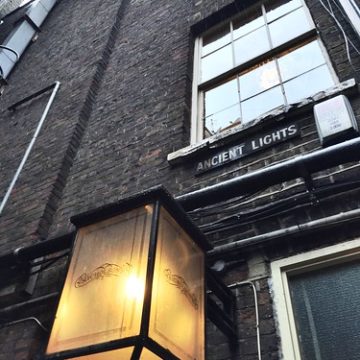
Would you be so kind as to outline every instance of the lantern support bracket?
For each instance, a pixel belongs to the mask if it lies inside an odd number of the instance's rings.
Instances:
[[[235,297],[229,288],[228,289],[219,278],[209,267],[207,270],[207,287],[208,291],[207,296],[207,314],[210,321],[222,331],[225,336],[227,336],[231,344],[234,345],[237,339],[235,321]]]

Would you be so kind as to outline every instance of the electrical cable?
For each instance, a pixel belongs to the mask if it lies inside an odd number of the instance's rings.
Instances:
[[[332,0],[332,1],[339,11],[345,20],[349,22],[347,15],[344,13],[344,9],[340,6],[339,5],[335,0]],[[353,43],[349,40],[354,49],[356,50],[359,55],[359,51]],[[358,9],[354,8],[355,11],[359,17],[360,19],[360,14]]]
[[[242,196],[236,197],[235,197],[220,204],[216,204],[210,205],[205,208],[201,208],[192,210],[187,212],[190,217],[195,218],[202,218],[205,216],[218,215],[220,211],[227,213],[227,212],[231,213],[232,210],[238,206],[239,201],[243,201],[250,198],[251,197],[256,196],[263,192],[265,190],[259,190],[261,191],[252,192]],[[227,206],[227,209],[225,209],[221,210],[221,207],[224,207]],[[237,204],[233,206],[228,206],[232,204]],[[211,209],[215,209],[212,212]]]
[[[332,10],[331,6],[330,4],[330,9],[326,6],[322,0],[319,0],[320,3],[325,10],[333,19],[340,30],[343,36],[345,44],[347,56],[350,65],[354,71],[355,73],[356,71],[356,70],[353,65],[349,48],[349,43],[360,56],[360,52],[347,36],[347,35],[342,26],[336,17]],[[329,4],[329,0],[327,0],[328,2]]]
[[[200,226],[201,229],[204,233],[209,234],[216,232],[229,230],[238,227],[246,225],[255,221],[268,219],[275,216],[283,214],[291,210],[295,210],[305,206],[308,206],[314,204],[314,199],[321,200],[333,195],[335,195],[347,191],[353,190],[360,187],[360,181],[353,181],[349,182],[344,182],[326,185],[313,190],[312,192],[308,192],[298,193],[287,198],[279,200],[270,204],[253,209],[227,217],[211,223]]]
[[[19,55],[17,51],[13,49],[3,45],[0,45],[0,49],[8,50],[9,51],[13,53],[13,55],[14,53],[16,57],[16,61],[18,61],[20,56]]]

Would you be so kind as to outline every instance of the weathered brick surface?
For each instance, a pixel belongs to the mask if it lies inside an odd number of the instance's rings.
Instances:
[[[16,248],[73,230],[69,220],[71,215],[112,202],[131,193],[162,183],[175,195],[218,183],[321,148],[311,107],[265,122],[238,135],[239,142],[256,133],[270,129],[275,125],[295,122],[300,126],[301,136],[247,157],[222,168],[194,177],[195,158],[174,166],[167,163],[167,154],[189,145],[194,32],[222,21],[246,7],[251,1],[211,0],[177,1],[113,0],[77,2],[61,0],[48,18],[37,40],[29,47],[11,76],[5,93],[0,101],[1,167],[0,192],[4,193],[19,163],[49,97],[48,93],[10,113],[7,109],[9,105],[57,80],[61,82],[61,87],[38,139],[0,219],[0,255]],[[302,178],[280,183],[232,203],[218,204],[216,208],[193,211],[189,214],[202,228],[214,245],[220,245],[358,208],[360,199],[357,188],[317,198],[308,193]],[[344,226],[306,236],[279,239],[270,245],[263,244],[222,256],[227,265],[221,275],[228,285],[255,279],[259,307],[262,359],[278,359],[279,346],[268,281],[270,274],[268,265],[272,260],[357,237],[359,232],[356,226]],[[250,286],[237,284],[232,291],[236,294],[237,348],[231,348],[226,338],[209,322],[208,327],[207,359],[221,360],[240,359],[250,360],[257,359],[254,297]],[[316,0],[306,0],[340,82],[360,75],[360,58],[350,46],[352,65],[349,64],[344,40],[335,23]],[[43,351],[47,338],[34,324],[24,323],[0,329],[0,359],[30,359]],[[313,174],[315,189],[344,181],[358,181],[359,164],[352,163]],[[64,275],[66,258],[39,274],[33,298],[60,291]],[[301,201],[280,211],[273,208],[266,215],[250,217],[251,213],[301,194]],[[42,307],[29,309],[23,316],[40,316],[50,326],[55,306],[50,301]],[[224,217],[241,214],[239,222],[232,227],[219,231],[210,231],[213,224]],[[335,8],[335,13],[352,42],[360,47],[359,40]],[[358,121],[360,116],[360,98],[356,92],[350,98]],[[22,294],[18,299],[27,300]],[[16,318],[12,313],[8,320]]]

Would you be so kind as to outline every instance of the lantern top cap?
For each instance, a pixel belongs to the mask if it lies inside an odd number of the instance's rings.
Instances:
[[[172,196],[164,186],[160,185],[134,194],[128,197],[120,199],[116,202],[104,205],[76,215],[71,217],[70,221],[78,228],[93,224],[100,221],[108,219],[115,216],[126,212],[141,206],[148,205],[159,201],[162,206],[172,215],[179,224],[194,240],[204,251],[212,250],[213,246],[208,241],[204,235],[191,220],[181,206]]]

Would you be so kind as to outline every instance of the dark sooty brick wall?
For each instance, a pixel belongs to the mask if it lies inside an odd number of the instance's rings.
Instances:
[[[168,164],[167,155],[189,145],[194,36],[198,33],[245,9],[250,1],[196,0],[173,1],[157,0],[97,0],[79,1],[61,0],[50,14],[36,40],[31,44],[12,73],[0,102],[1,164],[0,191],[4,194],[20,162],[50,95],[50,91],[10,112],[8,106],[58,80],[61,85],[36,143],[0,218],[0,254],[53,237],[69,233],[74,230],[69,221],[70,216],[108,203],[154,185],[163,184],[176,196],[252,172],[301,154],[321,149],[311,107],[296,109],[285,116],[266,122],[237,135],[237,142],[281,124],[298,123],[300,136],[215,170],[195,176],[196,156],[174,165]],[[262,359],[279,359],[279,343],[269,287],[269,264],[272,260],[342,241],[356,238],[359,234],[356,225],[335,230],[306,236],[279,239],[269,247],[265,243],[218,256],[211,261],[224,260],[225,266],[220,274],[236,296],[237,345],[233,347],[213,324],[208,323],[208,360],[257,359],[257,342],[255,322],[255,305],[252,288],[247,282],[252,279],[258,295]],[[200,225],[214,245],[222,245],[360,207],[357,187],[345,193],[335,193],[319,199],[310,194],[295,207],[263,217],[251,217],[252,212],[282,201],[291,195],[308,191],[302,178],[298,178],[231,201],[218,204],[210,208],[191,211],[189,215]],[[54,303],[64,275],[64,263],[56,264],[38,275],[33,296],[23,295],[27,280],[14,277],[15,288],[9,278],[0,290],[0,319],[3,323],[35,315],[46,325],[50,327],[54,314]],[[359,55],[350,47],[352,62],[350,66],[342,33],[317,0],[308,0],[308,6],[339,80],[358,79],[360,66]],[[48,335],[31,320],[13,325],[7,325],[0,329],[0,359],[31,359],[43,351]],[[342,180],[356,181],[359,175],[358,163],[350,163],[314,174],[314,187],[330,185]],[[245,218],[231,227],[213,228],[214,222],[239,214]],[[360,113],[360,99],[354,87],[349,97],[358,121]],[[359,42],[350,26],[337,14],[351,41],[359,46]],[[41,302],[12,308],[17,303],[43,297],[50,296]]]

